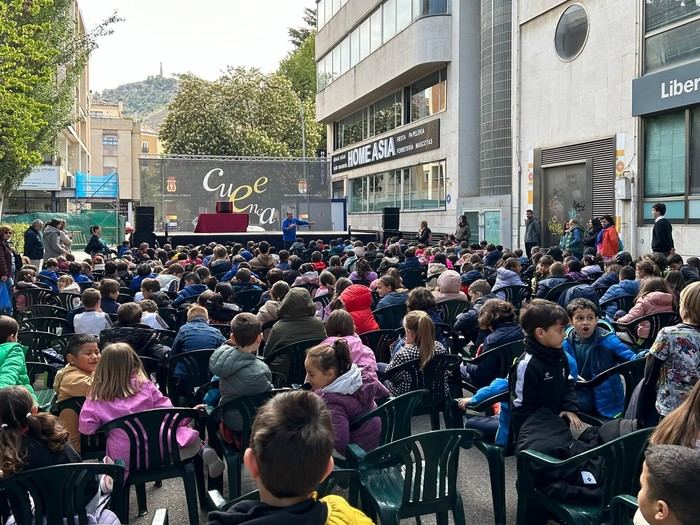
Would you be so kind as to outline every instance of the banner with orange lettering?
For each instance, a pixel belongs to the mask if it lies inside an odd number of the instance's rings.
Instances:
[[[331,230],[330,175],[328,161],[324,159],[300,160],[254,159],[238,159],[182,158],[163,156],[145,156],[140,159],[140,204],[155,207],[155,231],[163,231],[166,223],[170,231],[193,231],[200,213],[214,213],[217,201],[227,200],[231,202],[234,212],[249,213],[250,217],[249,231],[279,231],[281,222],[289,209],[297,216],[309,216],[315,223],[314,230]]]

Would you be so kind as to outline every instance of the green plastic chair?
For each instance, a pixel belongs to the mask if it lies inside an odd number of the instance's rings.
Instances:
[[[60,306],[45,304],[34,304],[27,307],[23,312],[24,318],[49,317],[59,317],[64,318],[68,315],[68,311]]]
[[[524,340],[519,340],[500,345],[488,350],[476,357],[472,358],[464,358],[462,363],[469,364],[478,364],[490,359],[498,359],[498,366],[497,375],[490,380],[498,378],[503,378],[507,377],[509,373],[514,361],[521,355],[524,350]],[[462,387],[467,390],[475,393],[479,388],[465,380],[462,380]]]
[[[277,388],[289,387],[296,384],[300,385],[305,382],[306,372],[304,365],[307,350],[321,343],[324,339],[310,339],[297,342],[277,348],[270,353],[264,360],[272,372],[277,374],[277,379],[273,384]],[[281,384],[279,378],[284,378]]]
[[[648,428],[628,434],[568,459],[560,460],[545,454],[531,450],[525,450],[517,453],[517,480],[516,484],[518,495],[517,525],[530,525],[538,522],[537,518],[544,518],[548,515],[553,515],[556,520],[571,525],[596,525],[608,520],[612,499],[619,494],[634,493],[637,487],[647,441],[654,428]],[[603,494],[599,503],[581,504],[563,502],[548,496],[536,486],[535,471],[547,468],[572,469],[583,465],[592,458],[600,458],[602,462],[603,482]]]
[[[394,330],[402,326],[402,321],[407,312],[407,308],[406,304],[395,304],[397,305],[388,306],[376,309],[372,313],[381,330]]]
[[[74,523],[87,524],[88,520],[85,508],[92,496],[89,486],[96,485],[96,476],[106,474],[112,477],[114,481],[110,507],[113,508],[122,523],[127,523],[126,515],[121,513],[126,493],[123,487],[124,466],[95,463],[74,463],[33,469],[15,474],[0,480],[0,492],[8,498],[17,524],[42,523],[46,525],[62,525],[66,523]]]
[[[443,321],[446,325],[453,326],[457,316],[461,313],[468,309],[470,305],[470,301],[460,301],[455,299],[437,303],[437,309],[441,312]]]
[[[356,430],[369,420],[378,417],[381,422],[381,430],[378,447],[411,435],[411,422],[414,412],[426,396],[430,395],[429,390],[416,390],[390,399],[369,412],[361,416],[350,423],[350,431]],[[350,465],[355,465],[357,459],[352,454],[352,450],[348,449],[346,459]]]
[[[350,444],[357,459],[363,493],[373,519],[378,515],[382,525],[399,525],[401,519],[433,514],[437,515],[437,524],[448,524],[448,513],[452,512],[455,525],[465,525],[465,517],[462,499],[456,485],[460,448],[470,448],[479,435],[477,431],[466,429],[448,429],[419,434],[398,440],[366,453],[358,445]]]
[[[183,479],[190,525],[199,525],[199,518],[197,505],[198,493],[200,504],[204,509],[206,495],[204,487],[203,465],[199,453],[188,459],[180,459],[180,449],[175,431],[186,422],[195,422],[207,416],[204,411],[185,408],[167,408],[142,411],[121,417],[103,425],[101,429],[107,434],[116,430],[124,431],[129,441],[129,476],[126,482],[127,495],[130,486],[135,485],[139,516],[147,514],[147,505],[145,483],[178,477]],[[123,515],[129,516],[129,496],[124,498]]]
[[[194,402],[196,389],[211,380],[212,375],[209,369],[209,360],[216,349],[199,349],[180,353],[169,358],[167,368],[167,388],[168,394],[174,406],[193,406]]]
[[[58,335],[73,333],[73,327],[71,323],[64,318],[56,317],[30,317],[23,320],[20,324],[20,330],[25,331],[36,331],[47,332]]]
[[[450,373],[458,373],[458,366],[461,362],[461,357],[450,354],[439,354],[433,356],[421,371],[420,363],[418,359],[409,361],[385,372],[386,380],[391,380],[405,374],[405,378],[409,383],[409,391],[426,389],[430,392],[430,396],[424,396],[422,403],[416,409],[414,415],[430,414],[431,427],[434,431],[440,428],[440,413],[444,412],[446,400],[450,398],[448,381]],[[445,390],[447,384],[447,391]]]
[[[383,330],[379,329],[361,334],[359,336],[363,344],[371,349],[374,353],[377,362],[389,363],[391,357],[390,346],[393,342],[397,340],[398,336],[397,332],[391,329]]]
[[[681,322],[680,316],[675,312],[661,312],[640,317],[627,323],[613,322],[612,324],[617,331],[626,333],[634,343],[630,345],[638,351],[650,348],[656,339],[656,337],[662,328],[675,325]],[[637,335],[637,329],[642,322],[647,322],[649,325],[649,332],[646,338],[642,338]]]
[[[54,380],[58,371],[53,366],[40,362],[26,362],[27,375],[37,397],[38,406],[41,411],[47,411],[54,401],[56,397],[56,393],[53,388]]]
[[[513,455],[514,447],[511,434],[508,435],[512,441],[505,447],[480,439],[475,442],[475,447],[485,456],[488,463],[494,513],[494,524],[499,525],[505,525],[507,517],[506,508],[506,485],[505,458]],[[458,407],[457,400],[448,400],[448,405],[445,411],[445,418],[448,428],[464,428],[463,418],[464,412]],[[492,415],[492,406],[497,403],[510,401],[510,393],[506,391],[483,400],[480,404],[470,405],[470,411],[481,412],[487,415]]]
[[[611,518],[611,525],[633,525],[633,517],[638,508],[638,502],[637,497],[627,494],[614,496],[610,506]]]
[[[241,484],[241,468],[244,452],[248,445],[252,426],[257,410],[276,394],[286,390],[272,390],[267,392],[253,396],[242,397],[216,407],[207,419],[207,428],[209,439],[209,443],[225,461],[228,477],[228,495],[231,500],[240,496]],[[241,419],[241,429],[238,433],[240,437],[240,447],[236,447],[223,441],[219,432],[219,428],[225,413],[236,413]]]
[[[80,454],[83,460],[97,460],[102,461],[106,453],[106,434],[102,431],[98,431],[97,433],[90,435],[81,434],[80,439]],[[80,412],[85,401],[85,397],[71,397],[51,405],[50,413],[58,417],[65,410],[69,410],[74,412],[79,416]]]

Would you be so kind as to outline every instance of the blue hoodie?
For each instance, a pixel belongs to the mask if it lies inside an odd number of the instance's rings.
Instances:
[[[187,299],[191,297],[198,296],[203,292],[208,289],[206,285],[202,284],[193,284],[184,287],[178,294],[173,302],[173,306],[176,307],[181,304]]]
[[[597,327],[591,339],[585,343],[579,339],[573,327],[570,327],[562,346],[569,358],[570,374],[575,378],[581,375],[585,379],[589,380],[604,371],[620,363],[635,359],[639,356],[620,340],[615,333]],[[585,412],[584,407],[594,405],[597,412],[602,416],[608,418],[614,418],[623,412],[625,397],[623,385],[619,376],[613,376],[593,390],[593,400],[589,398],[590,390],[577,390],[580,405]],[[588,347],[587,352],[583,345]]]

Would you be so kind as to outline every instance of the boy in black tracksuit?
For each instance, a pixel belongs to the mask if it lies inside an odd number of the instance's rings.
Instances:
[[[511,419],[511,431],[515,442],[522,425],[532,413],[543,407],[549,408],[553,413],[567,418],[575,428],[580,429],[582,424],[577,415],[577,399],[573,380],[570,376],[567,358],[562,348],[565,327],[568,323],[568,316],[565,310],[556,304],[546,300],[534,299],[528,308],[523,310],[520,317],[520,324],[526,334],[525,351],[516,362],[510,375],[509,382],[512,402]]]

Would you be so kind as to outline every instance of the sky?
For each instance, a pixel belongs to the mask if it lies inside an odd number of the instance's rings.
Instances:
[[[116,11],[125,20],[114,25],[114,33],[101,39],[90,60],[90,90],[97,91],[144,79],[151,75],[157,75],[162,61],[164,76],[189,72],[207,79],[215,79],[229,66],[257,67],[267,73],[275,70],[279,62],[292,48],[286,28],[302,26],[304,7],[315,7],[316,0],[78,0],[86,27],[88,31]]]

